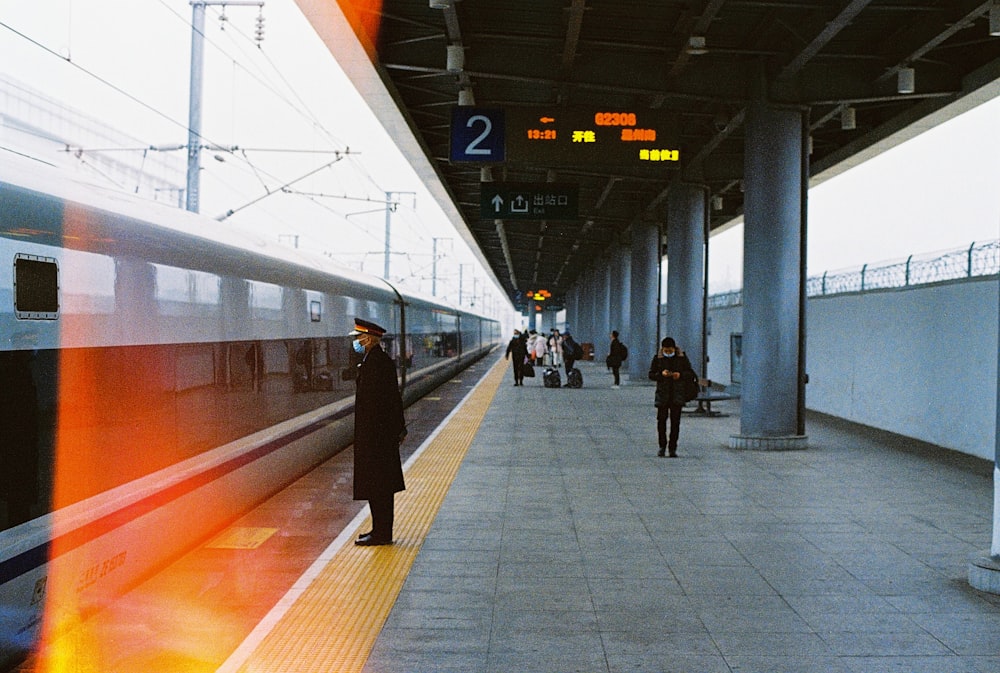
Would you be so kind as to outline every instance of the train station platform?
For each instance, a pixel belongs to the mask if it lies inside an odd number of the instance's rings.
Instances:
[[[738,400],[718,403],[722,416],[683,415],[678,458],[657,458],[652,386],[640,381],[613,390],[604,367],[582,362],[583,389],[544,389],[539,378],[514,388],[507,364],[500,360],[431,440],[453,445],[451,459],[407,473],[408,491],[397,499],[396,543],[391,547],[359,548],[349,543],[358,528],[348,528],[328,560],[241,647],[219,671],[364,671],[368,673],[656,672],[981,673],[1000,671],[1000,597],[979,593],[966,583],[967,559],[988,543],[991,529],[991,466],[981,461],[825,417],[809,416],[809,449],[779,453],[727,449],[729,436],[739,431]],[[335,604],[341,594],[351,595],[366,616],[354,616]],[[449,484],[427,487],[425,480],[443,476]],[[336,555],[353,558],[338,570]]]
[[[729,436],[739,432],[739,400],[717,402],[714,415],[683,414],[678,458],[657,458],[652,384],[640,380],[612,390],[610,374],[595,363],[583,362],[584,389],[543,389],[540,377],[514,388],[508,364],[495,353],[406,411],[419,446],[405,445],[407,490],[397,496],[394,545],[358,548],[352,541],[368,525],[366,508],[349,500],[349,451],[343,452],[93,619],[89,631],[71,644],[73,670],[232,673],[980,673],[1000,671],[1000,597],[977,592],[966,581],[968,558],[988,545],[992,528],[992,464],[825,416],[809,415],[806,451],[762,452],[729,449]],[[20,671],[51,671],[34,660]],[[450,413],[437,407],[453,396]],[[231,549],[218,541],[236,536]]]

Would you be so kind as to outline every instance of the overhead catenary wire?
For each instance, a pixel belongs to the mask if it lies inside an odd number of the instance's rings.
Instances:
[[[309,121],[311,127],[334,143],[339,141],[309,106],[269,51],[256,49],[257,56],[251,56],[246,46],[253,40],[231,22],[227,27],[224,44],[211,30],[204,30],[208,44],[233,62],[235,69],[244,73],[296,114]],[[229,163],[232,168],[243,171],[245,176],[252,174],[267,193],[254,199],[255,203],[278,192],[294,195],[296,189],[269,186],[276,184],[287,185],[291,182],[277,176],[260,161],[259,153],[284,151],[278,148],[253,147],[234,144],[228,149],[214,139],[215,131],[199,136],[206,147],[239,159]],[[123,86],[45,45],[41,40],[32,38],[1,20],[1,26],[50,56],[54,56],[74,69],[169,123],[172,127],[186,130],[187,125],[152,105]],[[391,252],[428,245],[431,229],[421,211],[404,202],[405,208],[393,207],[400,214]],[[372,240],[381,240],[373,234],[375,228],[348,218],[341,212],[319,202],[327,197],[301,195],[306,202],[324,209]],[[351,173],[383,194],[387,191],[359,157],[348,157]],[[280,214],[265,206],[261,213],[287,226],[299,228],[302,223],[300,217],[290,221],[285,214]],[[190,29],[191,21],[173,8],[164,0],[156,0],[155,4],[167,9],[177,20]],[[239,192],[247,193],[245,187],[239,187],[213,168],[213,180]],[[330,150],[286,150],[290,153],[315,154]],[[374,203],[385,203],[384,198],[356,197]],[[104,151],[123,151],[128,148],[97,148]],[[234,214],[249,207],[244,205],[230,210]],[[133,150],[147,152],[152,145]],[[322,194],[325,190],[312,190],[316,194]]]

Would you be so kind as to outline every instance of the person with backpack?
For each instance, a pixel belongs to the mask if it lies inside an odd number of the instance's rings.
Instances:
[[[662,458],[667,450],[670,457],[677,457],[677,448],[683,404],[697,396],[698,379],[687,356],[678,348],[674,339],[666,336],[661,343],[661,348],[653,358],[649,369],[648,378],[657,383],[654,403],[657,409],[657,428],[659,448],[658,456]],[[666,424],[668,417],[670,421],[669,438],[667,433]]]
[[[612,371],[614,379],[612,389],[619,389],[620,385],[620,368],[622,364],[628,357],[628,350],[626,345],[619,340],[619,333],[612,330],[609,354],[606,359],[606,365]]]
[[[573,338],[568,329],[567,329],[562,337],[561,344],[561,350],[567,376],[567,381],[566,386],[570,386],[569,377],[576,361],[582,359],[584,354],[581,346]]]

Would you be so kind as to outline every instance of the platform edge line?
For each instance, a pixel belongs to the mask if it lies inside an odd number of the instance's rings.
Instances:
[[[216,673],[236,673],[246,664],[250,657],[281,620],[315,581],[340,549],[345,546],[369,515],[363,509],[345,527],[340,533],[320,554],[310,567],[294,582],[289,590],[284,594],[216,671]],[[465,405],[473,395],[490,377],[494,370],[506,362],[502,360],[494,364],[468,392],[407,460],[403,467],[405,473]]]

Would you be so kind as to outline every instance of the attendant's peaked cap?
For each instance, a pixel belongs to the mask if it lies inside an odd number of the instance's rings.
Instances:
[[[372,322],[357,318],[356,317],[355,322],[354,330],[348,334],[352,336],[362,334],[369,334],[377,337],[381,337],[386,333],[386,329]]]

